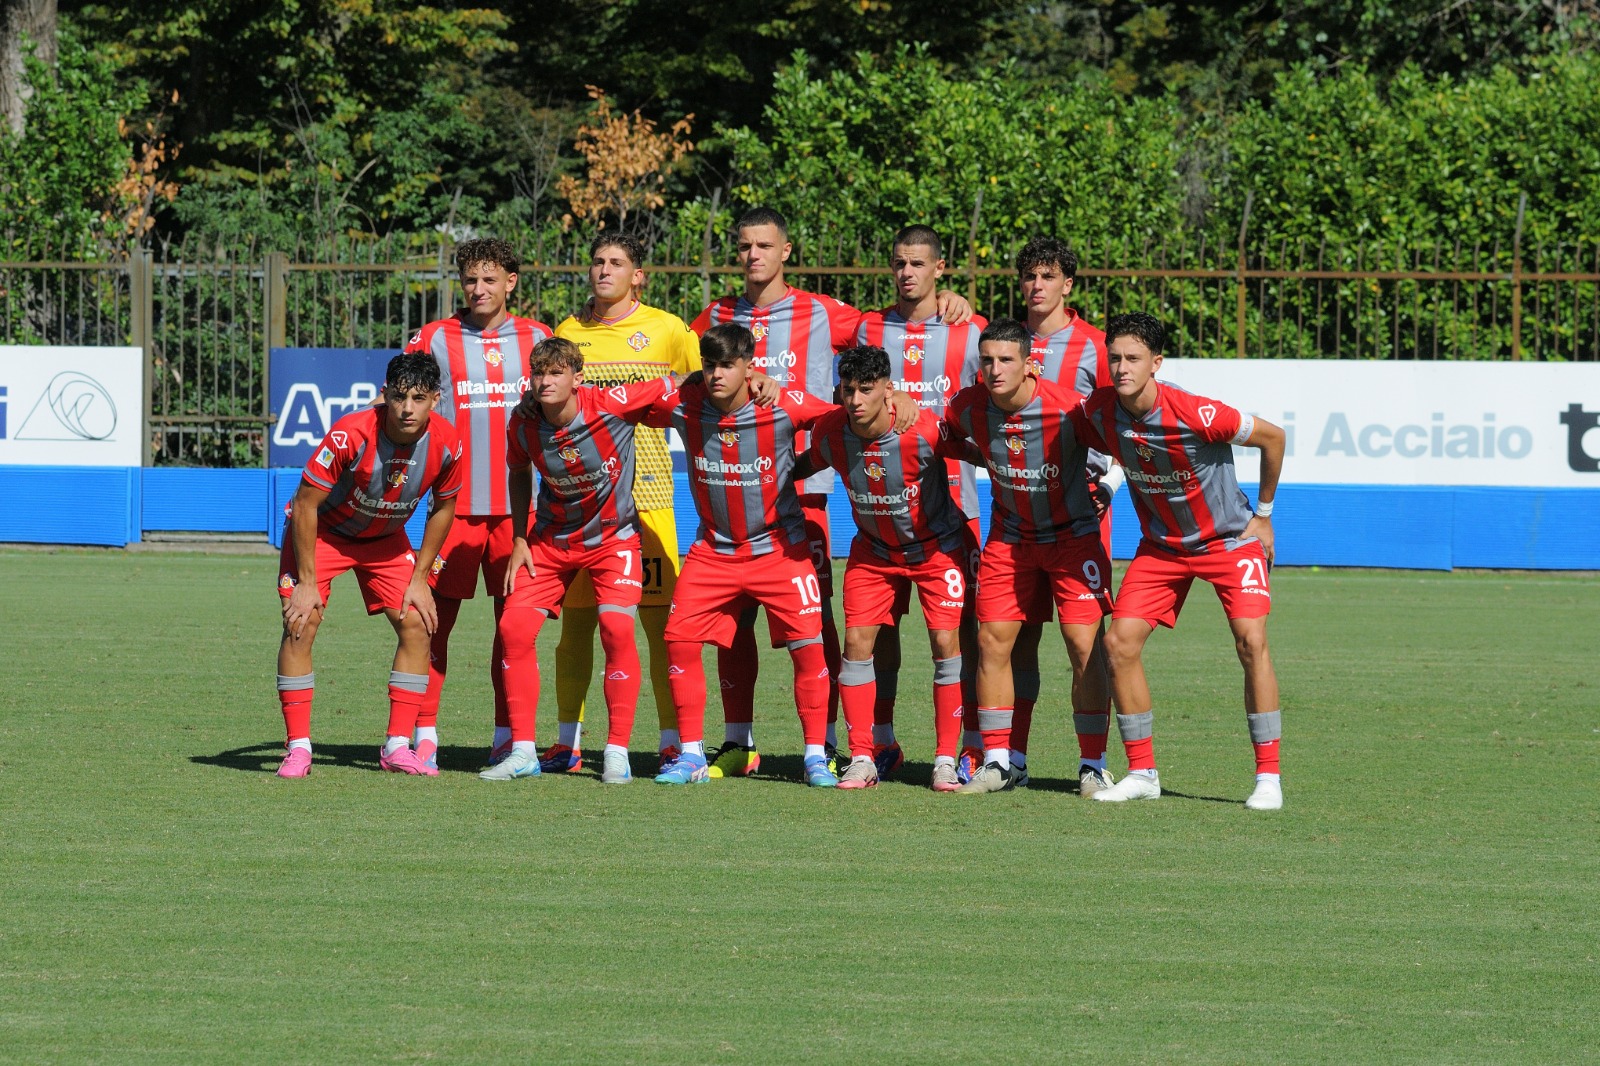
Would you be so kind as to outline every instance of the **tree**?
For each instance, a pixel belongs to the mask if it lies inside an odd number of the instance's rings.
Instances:
[[[0,112],[13,135],[22,133],[25,104],[31,90],[25,67],[25,58],[31,46],[33,56],[50,68],[55,65],[57,56],[57,0],[0,0]]]
[[[667,132],[658,132],[654,121],[643,117],[639,110],[618,114],[604,91],[592,85],[587,88],[594,103],[590,117],[578,129],[576,147],[587,163],[583,178],[567,175],[558,180],[557,191],[568,200],[576,217],[603,229],[608,218],[615,218],[619,229],[627,229],[630,214],[663,207],[667,172],[695,146],[688,138],[694,116],[689,115],[673,124]],[[563,221],[568,225],[574,216],[567,215]]]

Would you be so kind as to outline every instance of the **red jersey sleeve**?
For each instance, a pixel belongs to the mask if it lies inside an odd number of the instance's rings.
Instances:
[[[712,303],[702,310],[690,325],[690,329],[698,336],[703,336],[712,325],[711,313],[716,304]]]
[[[834,408],[817,421],[812,431],[811,446],[804,457],[813,473],[832,468],[842,474],[849,472],[844,468],[842,452],[836,450],[830,443],[845,425],[845,413],[842,408]]]
[[[340,477],[358,453],[359,446],[356,434],[337,422],[325,437],[321,445],[304,467],[302,475],[304,481],[318,488],[331,491]]]
[[[865,314],[853,307],[829,297],[820,295],[816,298],[823,303],[828,317],[830,328],[830,338],[834,351],[838,353],[856,344],[856,336]]]
[[[661,429],[673,428],[673,416],[681,405],[689,399],[691,393],[697,396],[703,395],[703,388],[696,387],[691,389],[681,389],[672,388],[657,395],[640,419],[645,425]]]
[[[1107,441],[1103,439],[1089,413],[1090,400],[1083,400],[1069,411],[1069,418],[1077,438],[1089,448],[1104,454],[1115,454]]]
[[[1179,415],[1201,438],[1210,443],[1230,442],[1241,445],[1253,432],[1253,418],[1242,414],[1236,409],[1219,401],[1174,389],[1163,389],[1163,400],[1169,403]]]
[[[450,499],[461,491],[463,477],[462,446],[452,426],[443,416],[433,413],[430,418],[430,434],[442,451],[440,468],[431,487],[436,501]]]
[[[935,454],[943,458],[963,461],[976,466],[985,466],[985,458],[973,443],[960,433],[959,427],[954,425],[948,416],[935,422],[932,432],[924,434],[934,446]]]
[[[786,390],[780,394],[778,404],[790,414],[796,428],[800,430],[812,430],[825,415],[842,410],[834,405],[817,399],[804,391],[796,390]]]
[[[649,421],[657,405],[670,398],[676,407],[676,387],[670,378],[664,377],[647,381],[621,384],[605,389],[600,398],[602,407],[619,417],[633,424],[644,422],[651,425],[658,425]]]
[[[529,421],[520,410],[513,410],[507,425],[507,438],[506,461],[508,467],[517,468],[528,466],[532,463],[532,458],[523,446],[523,436],[529,425]]]

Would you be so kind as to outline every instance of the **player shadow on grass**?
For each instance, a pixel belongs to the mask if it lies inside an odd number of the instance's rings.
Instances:
[[[284,748],[281,742],[252,745],[231,749],[212,755],[190,755],[191,763],[214,766],[248,772],[275,773],[284,756]],[[314,750],[312,767],[343,766],[377,771],[378,767],[378,746],[356,745],[317,745]]]

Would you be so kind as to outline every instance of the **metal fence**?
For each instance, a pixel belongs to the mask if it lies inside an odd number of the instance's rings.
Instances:
[[[1092,322],[1126,310],[1148,310],[1170,323],[1174,353],[1189,356],[1347,359],[1600,361],[1600,246],[1541,242],[1525,248],[1519,234],[1496,246],[1248,243],[1180,235],[1135,247],[1113,242],[1081,242],[1078,279],[1070,299]],[[455,276],[444,249],[424,260],[385,262],[370,248],[367,262],[295,262],[277,253],[240,263],[171,249],[159,256],[145,250],[123,263],[0,262],[0,344],[133,345],[145,353],[146,462],[159,465],[260,466],[270,423],[266,363],[270,347],[398,347],[424,323],[450,314],[456,306]],[[740,288],[732,248],[707,236],[689,245],[666,241],[654,248],[646,299],[691,320],[711,298]],[[895,301],[887,246],[822,240],[800,245],[788,272],[799,284],[865,308]],[[586,299],[587,240],[576,236],[532,244],[512,309],[554,324]],[[1010,247],[986,247],[974,239],[955,253],[944,283],[963,292],[989,317],[1021,313]]]

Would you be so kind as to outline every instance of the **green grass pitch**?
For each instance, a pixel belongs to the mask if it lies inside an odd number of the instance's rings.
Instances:
[[[1076,798],[1064,654],[1052,640],[1032,752],[1033,790],[987,797],[935,796],[924,787],[931,759],[925,638],[909,628],[900,720],[910,762],[905,780],[857,795],[809,790],[796,783],[798,740],[784,661],[768,652],[756,725],[761,750],[788,775],[670,790],[649,783],[654,754],[637,757],[634,785],[603,788],[592,773],[494,785],[475,778],[489,729],[486,601],[464,611],[441,726],[446,772],[435,781],[377,773],[391,632],[362,615],[353,581],[341,579],[318,647],[315,773],[300,783],[273,778],[283,734],[272,687],[276,626],[273,560],[261,557],[9,552],[0,556],[7,647],[0,663],[0,1060],[35,1062],[309,1061],[896,1062],[1004,1061],[1593,1062],[1600,1047],[1599,589],[1593,576],[1278,571],[1271,637],[1285,696],[1285,811],[1245,812],[1252,767],[1232,649],[1214,596],[1199,587],[1179,628],[1149,646],[1164,799],[1112,807]],[[651,753],[655,726],[647,687],[635,745]],[[540,739],[554,729],[549,670]]]

